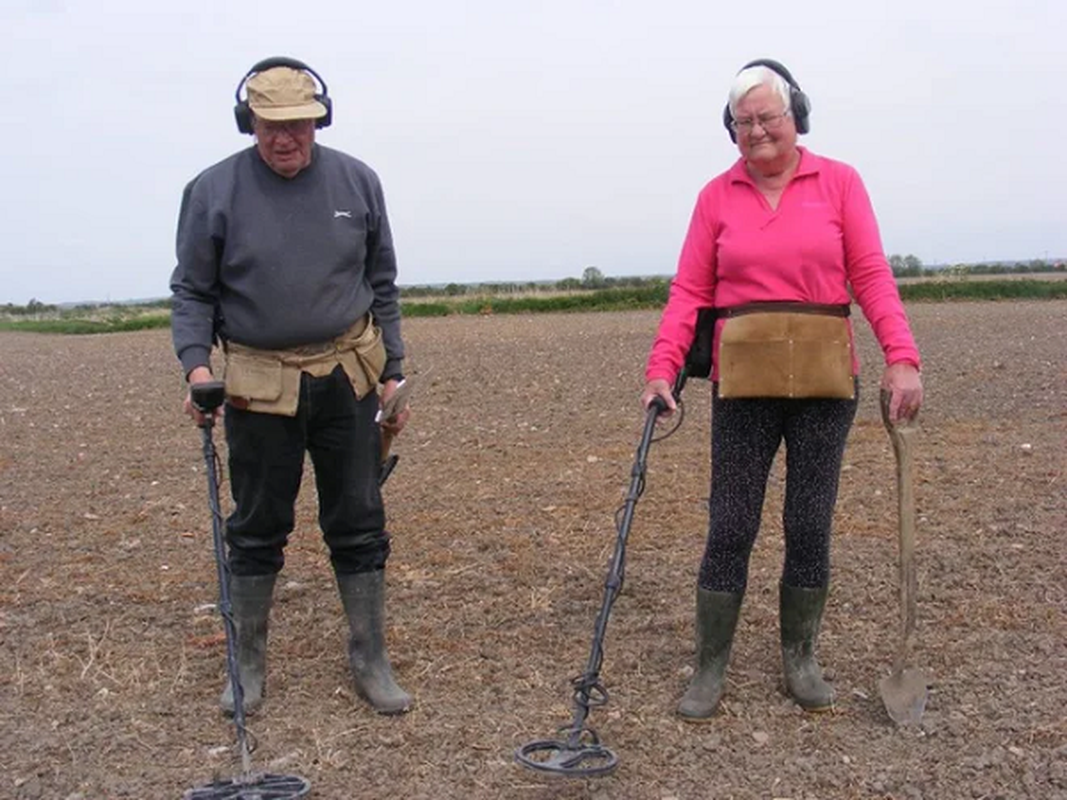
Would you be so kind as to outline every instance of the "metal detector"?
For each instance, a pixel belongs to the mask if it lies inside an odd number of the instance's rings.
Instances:
[[[223,520],[220,507],[217,462],[218,458],[212,435],[216,412],[225,400],[224,382],[212,381],[192,385],[190,391],[192,406],[204,416],[199,425],[202,432],[203,453],[206,464],[214,546],[219,586],[219,609],[224,623],[227,667],[233,688],[234,700],[233,717],[242,764],[242,775],[231,779],[216,778],[212,783],[188,790],[183,794],[183,800],[292,800],[307,795],[311,787],[309,781],[299,776],[253,773],[245,719],[243,688],[240,683],[236,654],[236,631],[233,619],[229,590],[229,564],[223,537]]]
[[[532,770],[575,778],[599,777],[612,772],[618,764],[618,755],[602,744],[596,731],[586,724],[591,709],[608,703],[608,693],[600,679],[604,639],[611,610],[623,584],[625,572],[625,548],[638,500],[644,491],[647,459],[658,416],[667,410],[666,401],[656,396],[648,406],[642,434],[631,471],[631,481],[625,502],[616,516],[617,538],[605,585],[603,601],[595,623],[593,640],[585,672],[572,680],[574,713],[571,724],[558,729],[559,738],[532,741],[516,749],[514,756],[517,763]],[[685,365],[677,377],[672,393],[678,402],[688,377],[707,378],[711,371],[712,340],[716,315],[713,307],[698,310],[694,339],[688,352]],[[684,408],[679,401],[679,419],[674,428],[660,439],[670,435],[682,424]]]

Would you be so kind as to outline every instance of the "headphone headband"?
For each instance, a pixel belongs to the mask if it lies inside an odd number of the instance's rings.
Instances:
[[[800,86],[786,67],[778,61],[771,59],[764,59],[762,58],[751,61],[743,66],[742,70],[750,68],[760,66],[766,67],[780,76],[795,90],[800,91]]]
[[[314,95],[314,99],[322,104],[326,109],[326,115],[315,120],[315,128],[325,128],[332,123],[332,102],[328,95],[328,87],[323,78],[312,67],[297,59],[284,56],[274,56],[262,60],[253,65],[238,83],[235,92],[235,104],[234,111],[238,130],[242,133],[253,134],[253,113],[246,99],[242,99],[241,92],[248,80],[255,74],[279,67],[285,67],[306,72],[313,76],[321,87],[321,92]]]

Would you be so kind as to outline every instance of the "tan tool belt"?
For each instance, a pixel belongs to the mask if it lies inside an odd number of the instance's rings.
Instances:
[[[719,341],[719,396],[724,399],[743,398],[823,398],[852,399],[855,395],[855,383],[852,372],[852,352],[848,322],[849,306],[782,302],[778,303],[754,303],[718,309],[718,316],[726,318]]]
[[[281,350],[263,350],[230,342],[226,345],[224,378],[228,400],[234,407],[260,413],[295,416],[299,402],[301,374],[305,372],[315,377],[327,376],[340,364],[351,382],[356,397],[360,398],[374,390],[384,368],[386,357],[381,331],[368,312],[345,332],[330,341]]]

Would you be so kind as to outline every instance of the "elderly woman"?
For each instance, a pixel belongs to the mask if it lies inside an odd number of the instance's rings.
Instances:
[[[781,442],[785,440],[787,473],[783,520],[786,556],[779,586],[781,647],[786,690],[803,709],[816,712],[832,708],[833,696],[814,654],[829,583],[829,539],[844,447],[858,405],[858,367],[849,319],[850,289],[885,353],[881,387],[891,393],[890,414],[893,420],[915,416],[923,399],[919,355],[882,245],[874,213],[862,181],[854,169],[797,146],[797,135],[809,131],[810,102],[787,69],[773,60],[749,62],[734,79],[723,120],[741,155],[734,165],[705,186],[697,200],[670,293],[647,364],[642,405],[662,397],[669,415],[676,408],[671,389],[695,334],[698,308],[715,308],[712,420],[712,467],[708,538],[698,578],[696,617],[697,668],[677,710],[682,719],[697,721],[712,717],[723,694],[727,663],[747,581],[748,559],[758,532],[769,470]]]

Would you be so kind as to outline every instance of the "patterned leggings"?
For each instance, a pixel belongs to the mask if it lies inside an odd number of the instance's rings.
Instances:
[[[743,593],[746,587],[750,554],[758,533],[768,476],[776,453],[783,439],[786,444],[786,488],[783,518],[785,557],[782,581],[796,588],[823,588],[829,584],[829,548],[831,524],[838,489],[841,464],[846,441],[858,406],[859,382],[854,400],[718,399],[716,384],[712,388],[712,466],[708,538],[699,576],[699,586],[712,591]]]

